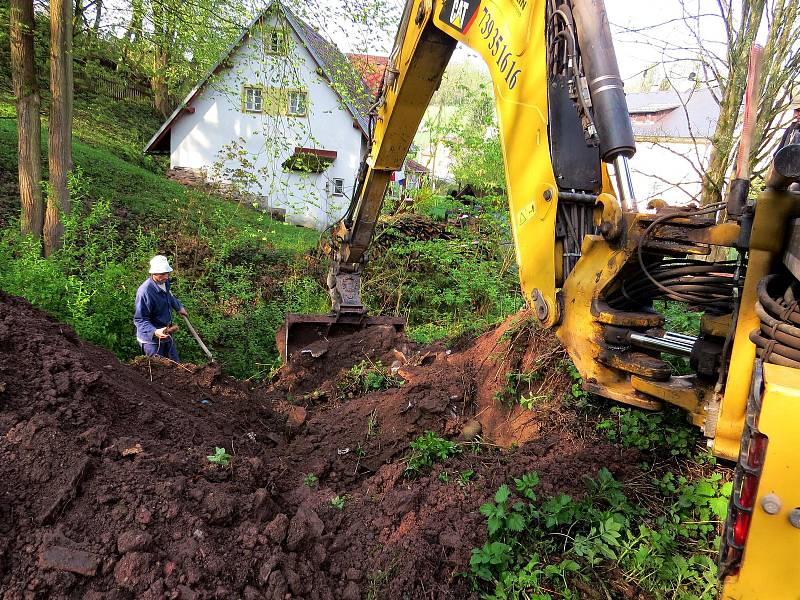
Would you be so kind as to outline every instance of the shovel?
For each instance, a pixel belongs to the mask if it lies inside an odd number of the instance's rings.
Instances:
[[[197,333],[187,317],[185,315],[181,315],[184,320],[189,331],[204,352],[212,363],[214,362],[213,356],[198,334]]]

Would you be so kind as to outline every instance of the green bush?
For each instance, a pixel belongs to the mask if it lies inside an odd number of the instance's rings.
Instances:
[[[607,575],[613,567],[617,577],[659,597],[680,590],[680,597],[712,600],[716,595],[716,565],[709,556],[718,548],[717,525],[724,518],[731,486],[722,483],[719,475],[693,480],[666,475],[654,484],[664,497],[664,504],[659,512],[629,502],[622,485],[605,468],[595,478],[587,480],[586,495],[578,500],[562,493],[539,501],[534,491],[540,480],[534,472],[514,480],[514,488],[502,484],[492,501],[481,506],[481,513],[487,517],[488,539],[485,545],[473,550],[470,564],[472,580],[485,599],[535,598],[542,599],[557,597],[578,598],[579,591],[588,585],[609,594],[611,588]],[[574,585],[577,579],[583,582],[580,588]]]
[[[611,417],[602,420],[595,427],[610,441],[620,443],[625,446],[645,451],[658,451],[675,456],[690,457],[695,453],[699,432],[686,421],[685,414],[680,410],[667,408],[664,412],[654,413],[626,407],[611,407]]]
[[[440,339],[452,339],[462,335],[478,334],[520,309],[524,305],[505,213],[480,212],[466,228],[448,227],[453,238],[424,240],[402,238],[385,250],[372,256],[365,273],[363,298],[371,311],[404,316],[408,321],[410,336],[417,341],[428,343]],[[427,196],[417,202],[418,210],[427,215],[446,209],[454,201],[440,196]]]
[[[98,201],[87,214],[77,210],[65,220],[64,247],[47,259],[41,257],[41,246],[30,238],[23,238],[14,227],[3,230],[0,248],[0,287],[9,293],[25,297],[33,304],[74,327],[79,336],[93,343],[107,347],[123,358],[130,358],[139,353],[132,326],[133,297],[138,286],[144,278],[142,269],[154,252],[155,242],[151,236],[141,235],[135,238],[135,244],[122,244],[108,202]]]

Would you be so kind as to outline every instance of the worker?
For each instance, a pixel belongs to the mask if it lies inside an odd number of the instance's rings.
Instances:
[[[779,149],[791,144],[800,144],[800,99],[793,99],[789,106],[793,111],[793,119],[791,123],[785,130],[780,143],[778,147]]]
[[[180,315],[187,316],[187,311],[179,301],[170,292],[170,275],[173,271],[166,256],[156,255],[150,261],[149,278],[139,286],[136,294],[134,318],[137,340],[144,354],[148,356],[160,355],[179,363],[179,359],[175,342],[168,330],[172,320],[172,309],[176,310]]]

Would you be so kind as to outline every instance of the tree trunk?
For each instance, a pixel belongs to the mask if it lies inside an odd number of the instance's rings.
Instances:
[[[85,21],[84,12],[83,0],[74,0],[74,6],[71,19],[72,25],[72,33],[73,37],[80,35],[82,28],[82,22]]]
[[[172,111],[172,104],[170,98],[165,74],[169,63],[169,58],[168,54],[159,48],[156,48],[154,55],[154,71],[151,80],[151,88],[154,94],[154,101],[155,107],[164,118],[168,117]]]
[[[49,125],[49,142],[48,155],[50,190],[48,197],[44,228],[44,244],[45,256],[49,256],[55,250],[61,247],[63,231],[62,214],[68,214],[70,210],[70,200],[67,185],[68,172],[72,169],[71,135],[73,79],[72,74],[72,4],[70,0],[51,0],[50,5],[51,29],[51,101]]]
[[[726,181],[735,151],[736,130],[745,92],[750,50],[760,27],[764,10],[765,0],[742,0],[740,23],[735,22],[732,11],[728,11],[726,24],[728,33],[727,64],[728,72],[724,81],[719,81],[722,93],[720,100],[720,112],[712,139],[712,150],[708,166],[703,178],[701,194],[701,204],[705,206],[721,202]]]
[[[96,36],[99,32],[99,29],[101,18],[103,6],[103,0],[96,0],[95,7],[95,15],[93,27],[93,31]]]
[[[41,183],[41,142],[40,99],[35,63],[34,48],[34,13],[32,0],[11,0],[10,11],[11,64],[14,95],[16,99],[18,142],[18,169],[21,211],[21,230],[23,234],[31,234],[37,239],[41,237],[44,217]]]

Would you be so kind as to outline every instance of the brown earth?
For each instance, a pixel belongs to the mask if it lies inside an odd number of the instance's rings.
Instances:
[[[525,315],[450,352],[441,347],[420,348],[387,328],[377,328],[335,340],[318,359],[300,355],[283,368],[269,386],[254,387],[222,376],[214,366],[175,365],[142,359],[125,366],[105,350],[80,341],[71,330],[19,299],[0,294],[0,594],[3,600],[22,598],[352,598],[474,598],[466,577],[471,549],[486,542],[486,526],[477,508],[511,477],[537,470],[543,493],[583,493],[583,480],[605,466],[623,480],[632,473],[637,456],[597,440],[591,428],[561,402],[570,382],[559,365],[564,353],[547,333],[528,327]],[[428,429],[451,438],[479,439],[464,443],[462,454],[415,477],[404,473],[410,442]],[[347,369],[364,359],[392,366],[405,381],[404,386],[351,398],[338,384]],[[537,399],[535,411],[505,409],[498,400],[510,372],[538,373],[526,386]],[[206,457],[222,446],[233,456],[228,469],[210,464]],[[458,473],[475,471],[465,486],[458,483]],[[331,505],[335,496],[345,499],[342,510]]]

